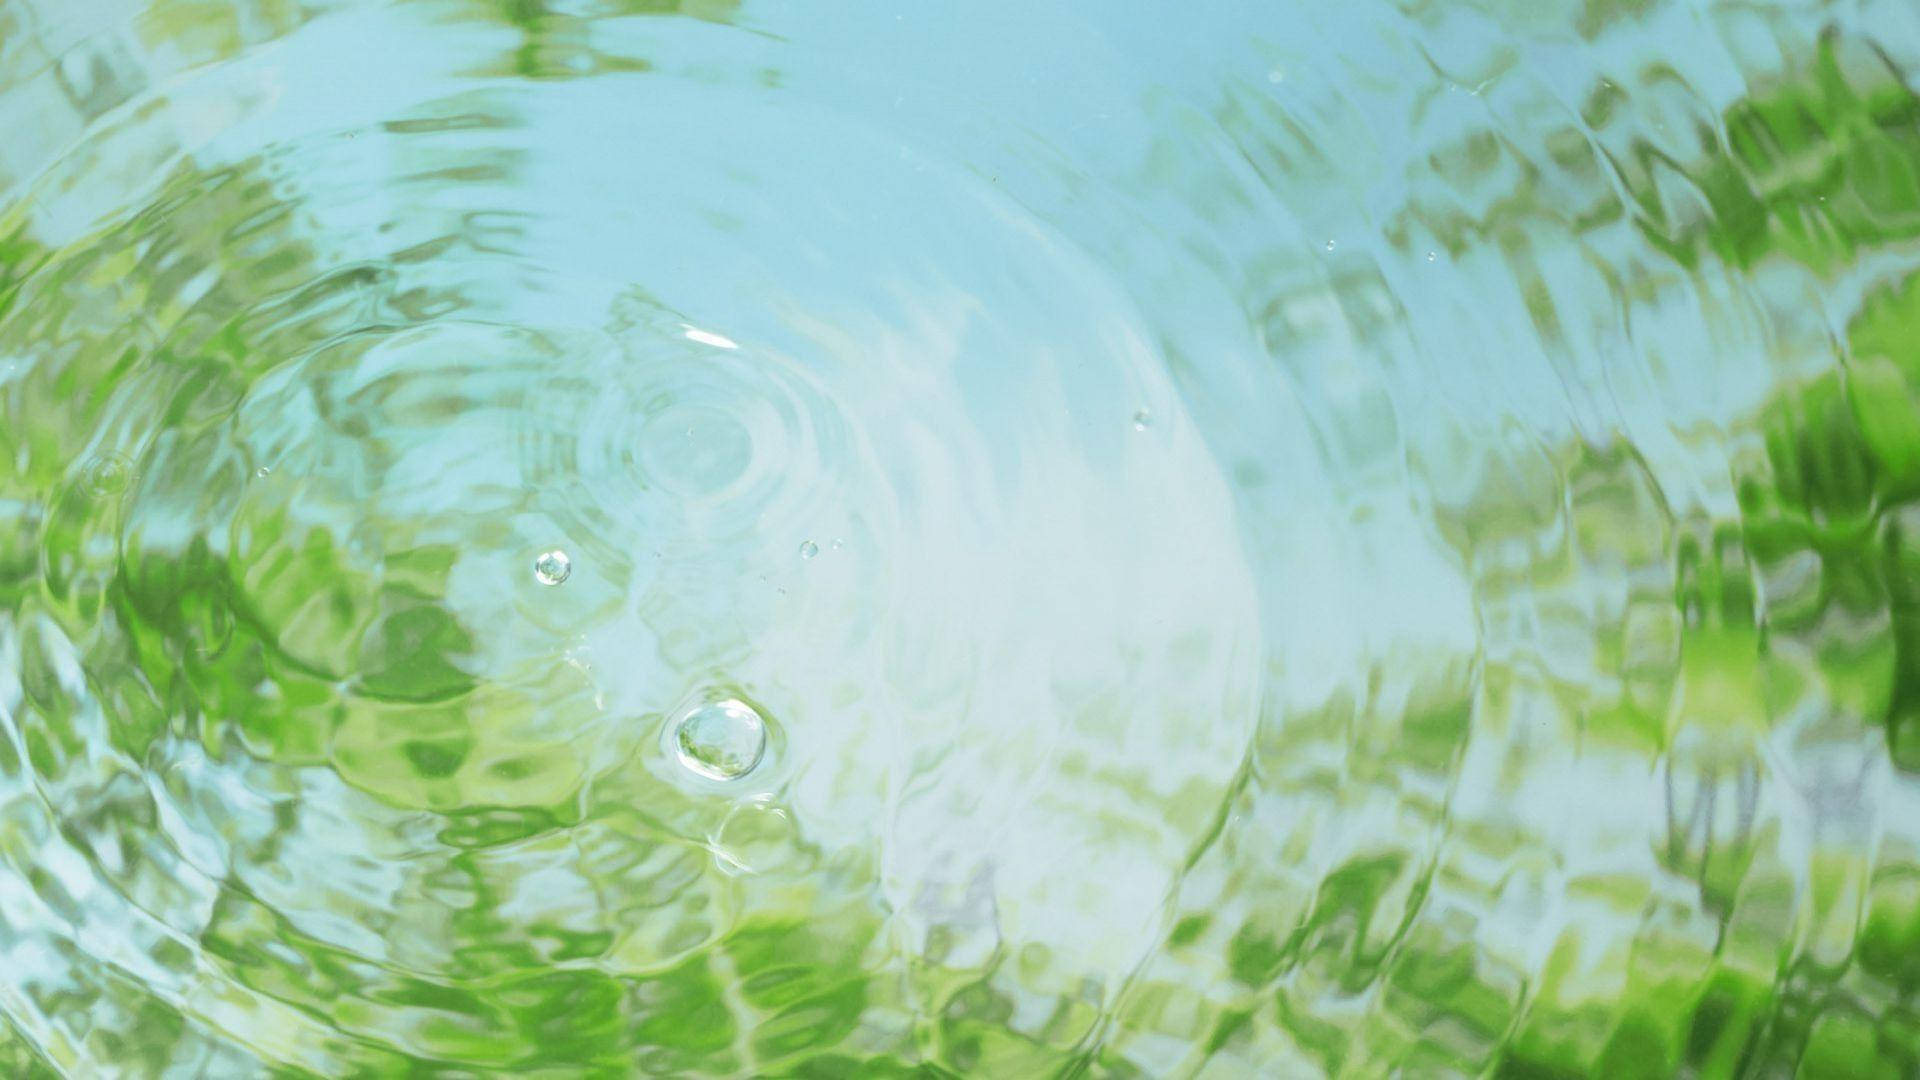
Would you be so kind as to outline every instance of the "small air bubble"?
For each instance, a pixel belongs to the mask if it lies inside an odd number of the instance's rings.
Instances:
[[[674,730],[673,743],[680,763],[689,770],[707,779],[725,782],[739,779],[753,770],[763,758],[767,739],[765,720],[750,706],[733,698],[693,708],[679,719]]]
[[[1437,252],[1429,250],[1426,255],[1426,260],[1431,263],[1437,261]]]
[[[1332,253],[1336,247],[1336,240],[1330,239],[1325,242],[1325,250]]]
[[[830,544],[831,549],[837,551],[844,549],[846,542],[844,539],[836,538]]]
[[[810,560],[816,557],[819,553],[819,548],[817,544],[811,540],[806,540],[801,543],[798,550],[799,554],[802,559]]]
[[[1145,431],[1152,425],[1153,419],[1151,412],[1143,408],[1133,413],[1132,422],[1135,431]]]
[[[545,586],[558,586],[570,577],[572,570],[571,559],[563,550],[555,549],[542,553],[534,562],[535,579]]]
[[[264,478],[270,475],[271,471],[270,467],[264,465],[256,468],[254,475],[258,478]]]

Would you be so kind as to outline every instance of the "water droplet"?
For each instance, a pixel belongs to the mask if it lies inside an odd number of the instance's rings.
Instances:
[[[87,486],[95,495],[111,495],[124,490],[133,478],[132,462],[119,454],[110,454],[99,459],[90,466],[86,475]]]
[[[736,699],[728,699],[694,708],[679,719],[675,728],[673,742],[681,764],[698,775],[717,781],[737,780],[753,770],[763,758],[767,738],[765,721],[752,707]]]
[[[1429,250],[1426,255],[1427,261],[1431,263],[1437,261],[1437,252]]]
[[[1142,408],[1134,413],[1132,419],[1133,428],[1137,431],[1145,431],[1152,425],[1153,417],[1149,410]]]
[[[1330,239],[1326,241],[1325,247],[1326,251],[1331,252],[1335,250],[1336,246],[1336,240]]]
[[[544,552],[534,561],[534,573],[537,581],[546,586],[558,586],[570,577],[572,570],[571,559],[564,551],[557,549]]]
[[[270,475],[271,471],[270,467],[262,465],[255,470],[255,476],[259,478],[264,478]]]
[[[810,560],[816,557],[819,553],[819,548],[817,544],[811,540],[807,540],[802,542],[799,548],[799,553],[802,559]]]

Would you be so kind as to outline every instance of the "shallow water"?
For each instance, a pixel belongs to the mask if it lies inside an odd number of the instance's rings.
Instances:
[[[0,1018],[5,1075],[1316,1076],[1909,1076],[1920,1072],[1920,14],[1909,0],[1793,5],[1670,0],[938,5],[672,0],[0,2]]]

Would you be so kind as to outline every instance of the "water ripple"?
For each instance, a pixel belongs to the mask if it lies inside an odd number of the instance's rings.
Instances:
[[[12,1075],[1121,1075],[1912,1075],[1920,911],[1920,709],[1915,700],[1915,322],[1920,319],[1920,24],[1909,4],[1418,4],[804,8],[735,0],[63,5],[0,2],[0,508],[0,1071]]]

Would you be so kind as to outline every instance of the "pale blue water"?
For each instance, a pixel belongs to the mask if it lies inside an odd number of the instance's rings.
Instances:
[[[1699,2],[803,4],[691,0],[140,3],[0,0],[0,1071],[10,1075],[1341,1076],[1915,1075],[1920,789],[1913,664],[1914,274],[1920,266],[1920,10],[1907,0],[1796,5]]]

